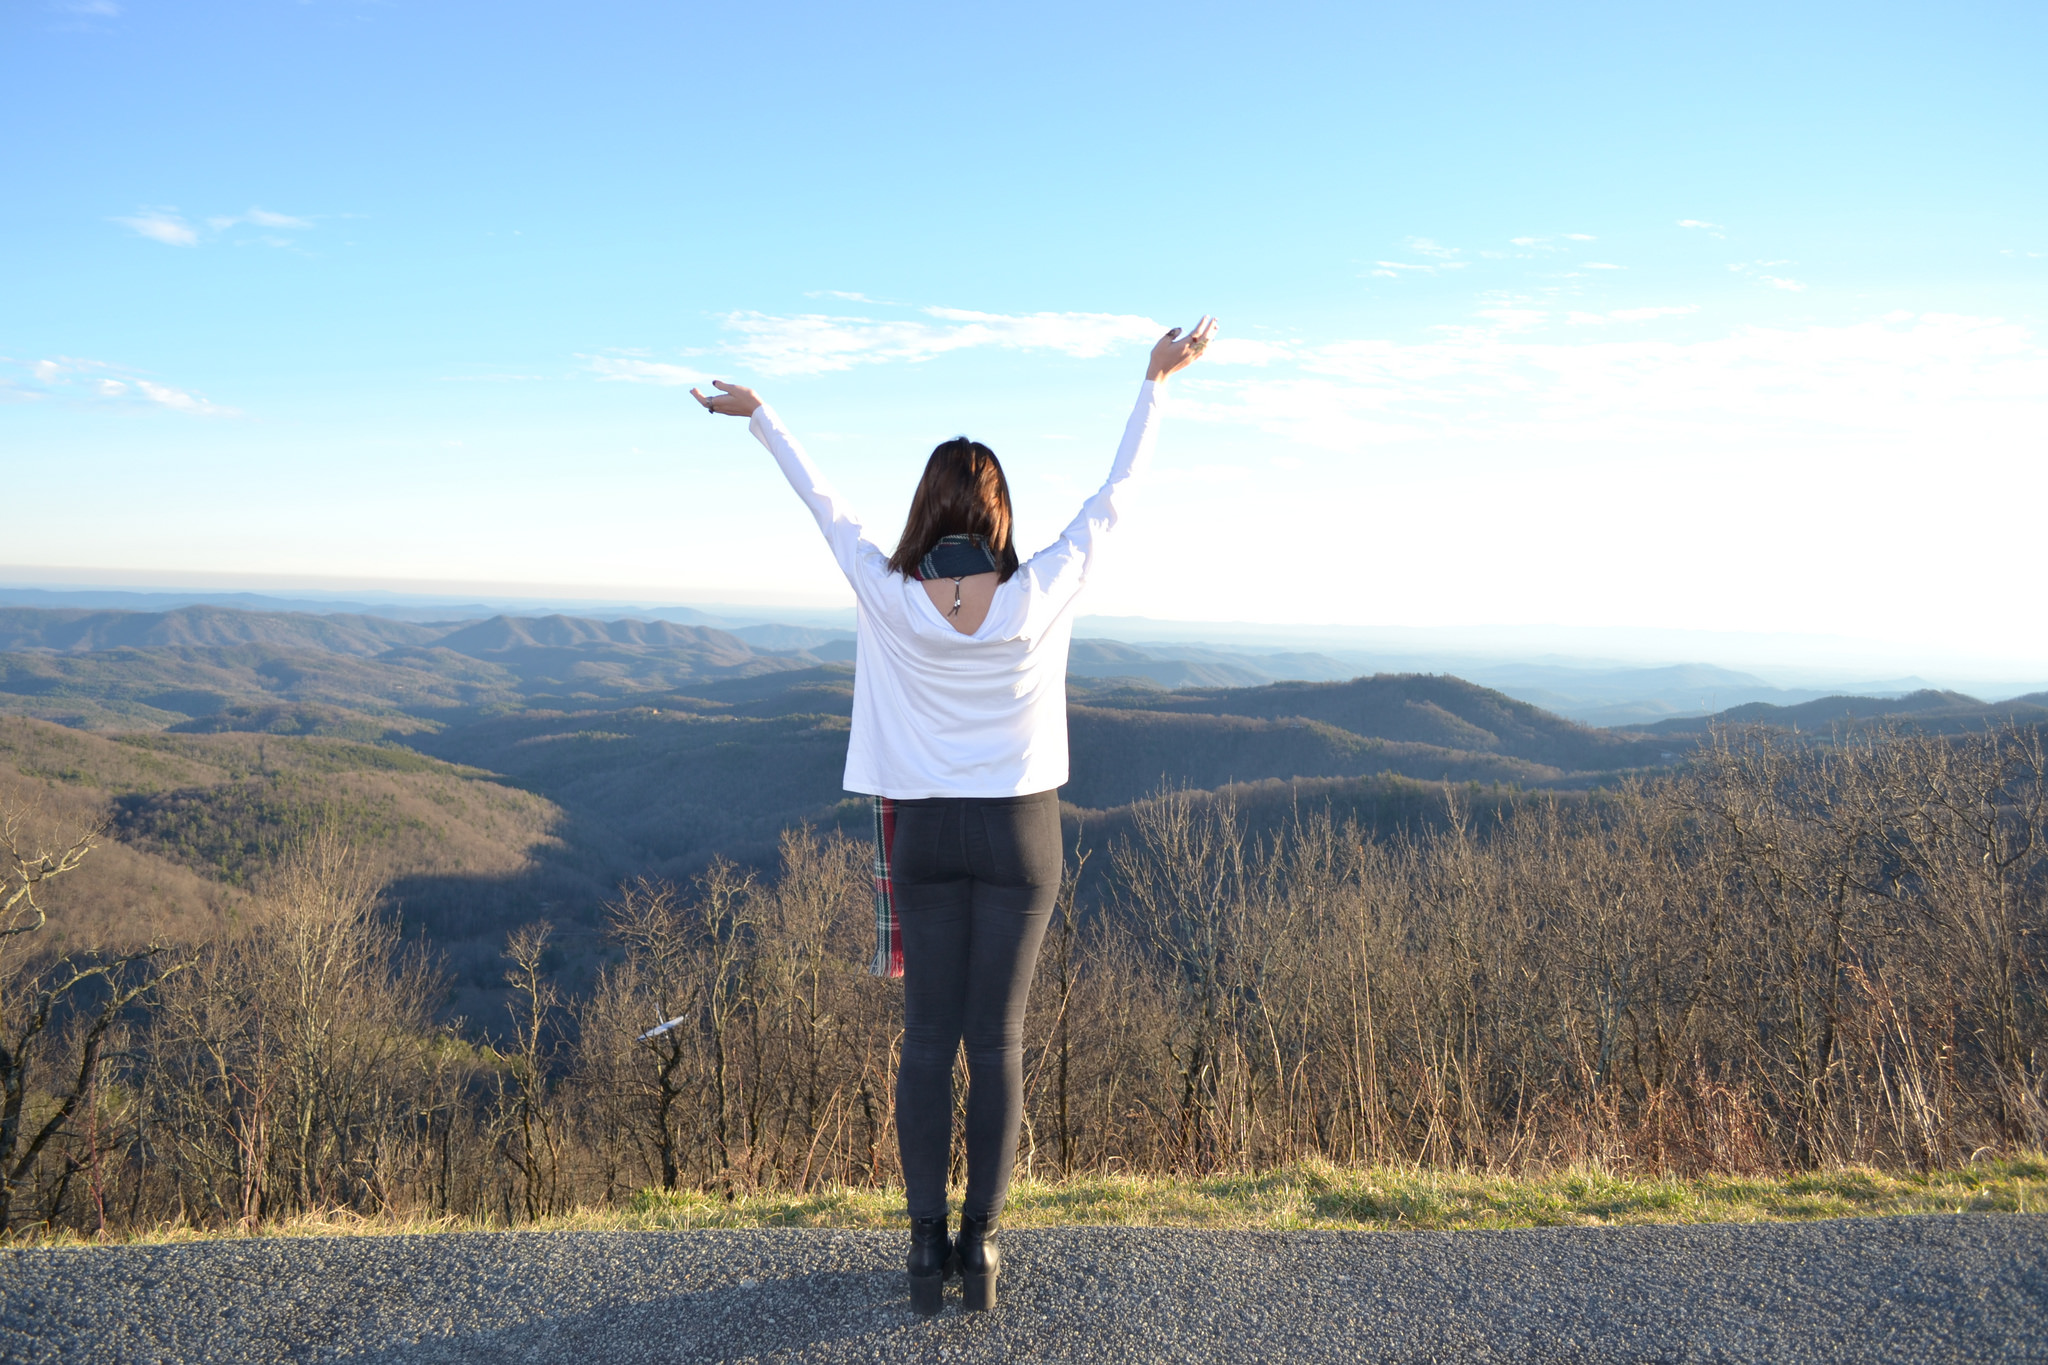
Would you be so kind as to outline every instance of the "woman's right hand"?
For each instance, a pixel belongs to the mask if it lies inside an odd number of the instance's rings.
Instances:
[[[721,392],[708,396],[694,387],[690,393],[709,413],[731,415],[750,418],[763,402],[751,389],[714,380],[711,385]]]
[[[1146,380],[1157,382],[1185,368],[1199,358],[1215,334],[1217,323],[1212,317],[1205,314],[1183,338],[1180,328],[1171,329],[1155,344],[1148,362]]]

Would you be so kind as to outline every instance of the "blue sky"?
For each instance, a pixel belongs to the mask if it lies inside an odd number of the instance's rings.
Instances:
[[[671,600],[834,602],[845,596],[813,531],[738,423],[704,419],[685,387],[711,374],[756,383],[890,541],[924,451],[963,430],[995,446],[1013,475],[1024,541],[1049,539],[1105,467],[1153,330],[1215,312],[1229,342],[1184,380],[1124,565],[1097,588],[1095,610],[1162,617],[1415,626],[1535,624],[1838,633],[1888,639],[1927,653],[2048,662],[2048,633],[2015,606],[2038,596],[2040,511],[2048,492],[2048,103],[2039,95],[2048,13],[2041,5],[833,6],[23,2],[0,9],[1,168],[0,463],[17,507],[0,560],[13,580],[498,588]]]

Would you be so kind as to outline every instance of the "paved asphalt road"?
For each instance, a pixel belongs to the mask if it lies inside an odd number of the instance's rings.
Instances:
[[[2048,1360],[2048,1215],[1960,1215],[1782,1225],[1526,1230],[1495,1233],[1237,1233],[1099,1228],[1007,1232],[1002,1300],[994,1314],[965,1316],[952,1288],[944,1315],[926,1322],[908,1313],[899,1235],[825,1231],[508,1234],[217,1242],[158,1247],[0,1251],[0,1357],[10,1361],[270,1361],[344,1358],[394,1362],[975,1361],[1891,1361]]]

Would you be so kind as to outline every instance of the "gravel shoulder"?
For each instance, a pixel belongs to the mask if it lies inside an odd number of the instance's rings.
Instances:
[[[1968,1214],[1810,1223],[1441,1233],[1229,1232],[1097,1227],[1006,1231],[1002,1302],[992,1315],[962,1315],[955,1289],[941,1318],[924,1322],[908,1313],[899,1234],[821,1230],[517,1233],[240,1241],[0,1252],[0,1359],[29,1362],[364,1360],[384,1362],[565,1361],[1071,1361],[2048,1361],[2048,1216]]]

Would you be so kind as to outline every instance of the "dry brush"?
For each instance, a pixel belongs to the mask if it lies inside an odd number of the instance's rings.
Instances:
[[[1074,863],[1042,959],[1027,1030],[1027,1125],[1019,1160],[1030,1174],[1241,1172],[1316,1160],[1502,1172],[1588,1164],[1634,1175],[1789,1170],[1856,1162],[1913,1171],[2047,1145],[2048,768],[2038,733],[2012,730],[1958,739],[1882,731],[1824,744],[1760,731],[1723,736],[1679,775],[1624,783],[1583,802],[1536,798],[1389,839],[1309,810],[1275,833],[1253,833],[1224,799],[1173,791],[1142,804],[1084,892]],[[375,870],[326,832],[297,844],[231,929],[206,942],[113,957],[37,951],[41,886],[85,855],[11,850],[8,935],[0,938],[0,1067],[8,1086],[0,1134],[8,1233],[180,1223],[245,1227],[330,1208],[522,1223],[656,1189],[734,1197],[896,1182],[892,1088],[901,1028],[896,985],[866,975],[867,851],[840,836],[790,832],[771,875],[716,862],[692,884],[631,883],[607,907],[615,955],[587,992],[568,994],[554,977],[548,927],[520,926],[506,941],[512,1009],[503,1021],[443,1020],[433,964],[381,915]]]

